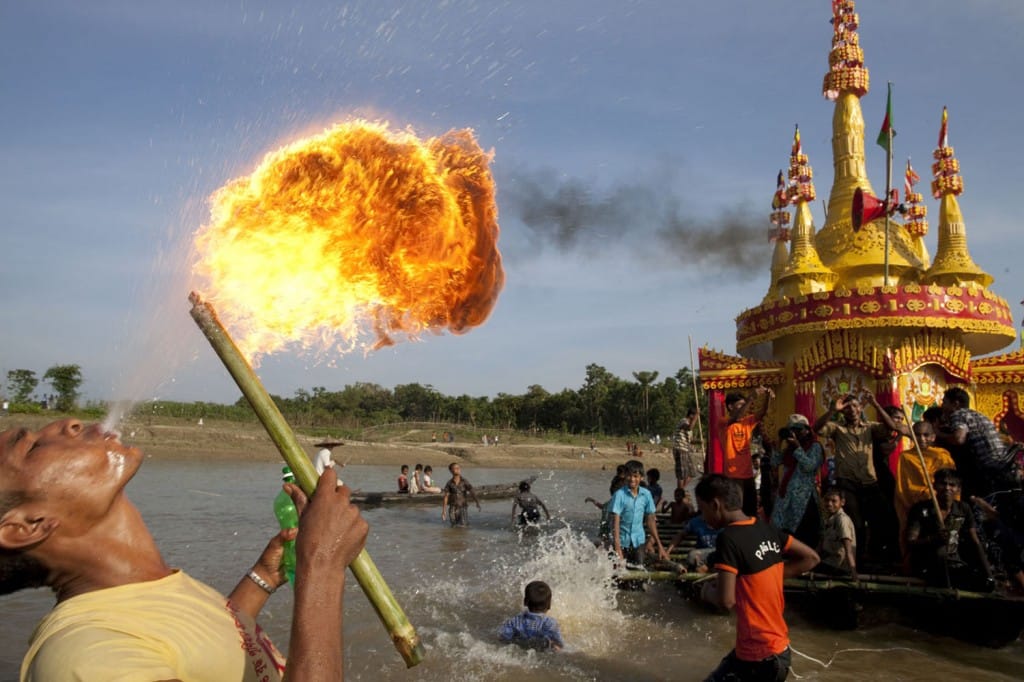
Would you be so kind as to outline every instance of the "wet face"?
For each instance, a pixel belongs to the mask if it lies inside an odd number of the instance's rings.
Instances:
[[[828,514],[832,515],[838,512],[842,507],[842,498],[837,494],[828,494],[823,498],[824,507]]]
[[[861,405],[859,400],[855,398],[850,398],[845,404],[843,410],[844,417],[848,423],[855,423],[859,420],[861,413]]]
[[[457,464],[453,464],[450,468],[450,473],[454,476],[461,476],[461,466]]]
[[[69,419],[55,422],[37,431],[14,429],[0,433],[0,488],[46,502],[55,514],[64,518],[86,519],[105,513],[141,464],[141,455],[137,449],[121,444],[116,434],[103,432],[98,424],[87,428],[78,420]]]

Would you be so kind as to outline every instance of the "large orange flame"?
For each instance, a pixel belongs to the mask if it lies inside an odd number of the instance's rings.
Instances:
[[[211,220],[196,233],[196,273],[208,282],[204,292],[251,361],[295,343],[306,349],[347,351],[361,345],[375,348],[391,344],[396,333],[412,338],[424,331],[463,333],[486,320],[505,281],[497,241],[499,233],[493,179],[488,168],[493,154],[482,151],[470,130],[453,131],[421,142],[411,131],[391,132],[387,124],[358,121],[335,126],[316,136],[296,142],[267,155],[251,175],[233,180],[211,195]]]

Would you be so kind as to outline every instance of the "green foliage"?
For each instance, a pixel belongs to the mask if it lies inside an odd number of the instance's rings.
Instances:
[[[656,434],[668,438],[687,408],[694,406],[693,385],[688,369],[684,369],[658,383],[658,371],[634,372],[635,383],[615,376],[599,365],[586,366],[586,380],[579,390],[566,389],[552,394],[540,385],[530,385],[523,395],[498,394],[496,398],[443,395],[431,386],[412,383],[397,386],[391,391],[373,383],[358,383],[333,392],[321,387],[297,390],[292,398],[274,398],[283,414],[293,426],[315,433],[361,433],[371,428],[376,436],[387,424],[420,425],[426,439],[432,423],[441,431],[454,430],[447,425],[467,425],[460,439],[477,440],[483,432],[553,437],[560,433],[566,438],[583,435],[644,437]],[[247,410],[243,400],[238,403]]]
[[[616,376],[600,365],[590,364],[585,367],[585,380],[579,390],[565,389],[553,394],[538,384],[530,385],[522,395],[500,394],[492,399],[485,396],[446,396],[430,386],[413,383],[400,385],[391,390],[374,383],[360,382],[332,392],[321,386],[296,390],[292,397],[270,396],[291,425],[307,434],[356,438],[372,430],[376,439],[391,424],[397,430],[418,429],[425,443],[433,432],[453,431],[459,441],[478,441],[482,434],[499,434],[502,442],[538,437],[588,445],[590,438],[643,438],[657,434],[668,439],[682,415],[695,404],[691,371],[685,368],[660,381],[658,371],[633,371],[633,382]],[[258,421],[246,399],[240,398],[231,405],[203,402],[154,401],[137,404],[132,414],[144,420],[159,417],[196,421],[200,419],[245,422]],[[54,365],[43,375],[57,393],[57,410],[68,412],[74,409],[82,379],[79,365]],[[7,382],[12,391],[16,385],[31,394],[37,382],[31,370],[9,371]],[[101,417],[107,409],[102,403],[90,403],[76,413],[92,419]],[[40,412],[39,406],[27,400],[12,400],[11,412]]]
[[[9,412],[12,414],[42,414],[43,409],[37,402],[12,402],[9,408]]]
[[[34,371],[26,369],[17,369],[8,371],[7,376],[7,381],[8,387],[11,393],[11,401],[14,403],[25,403],[29,402],[31,396],[38,386],[38,379]]]
[[[56,365],[49,368],[43,376],[43,379],[49,382],[57,395],[55,408],[60,411],[67,412],[73,409],[78,398],[78,390],[83,380],[80,366],[76,364]]]

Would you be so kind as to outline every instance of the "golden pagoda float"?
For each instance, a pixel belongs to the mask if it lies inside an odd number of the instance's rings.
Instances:
[[[773,198],[774,245],[769,289],[761,303],[737,316],[737,357],[705,348],[699,354],[699,379],[709,394],[709,471],[721,471],[721,452],[716,438],[727,392],[764,385],[774,387],[777,397],[766,416],[766,430],[771,433],[793,413],[801,413],[812,422],[840,395],[872,391],[882,405],[904,405],[913,418],[940,401],[947,386],[958,383],[972,393],[974,405],[1017,439],[1024,439],[1024,420],[1015,391],[1024,380],[1023,352],[975,360],[975,356],[997,352],[1018,338],[1007,302],[987,289],[994,279],[975,264],[967,248],[965,224],[957,199],[964,187],[957,159],[947,141],[947,116],[945,109],[933,171],[932,194],[939,202],[938,245],[932,263],[923,239],[929,229],[921,195],[913,191],[918,177],[907,162],[903,224],[890,216],[898,203],[887,197],[854,210],[854,197],[874,199],[865,164],[864,122],[859,99],[869,90],[869,76],[857,31],[859,20],[853,0],[833,2],[832,47],[822,93],[835,104],[832,122],[833,179],[824,226],[817,232],[809,206],[815,198],[812,169],[795,132],[784,203]],[[781,215],[787,203],[794,208],[793,229]]]

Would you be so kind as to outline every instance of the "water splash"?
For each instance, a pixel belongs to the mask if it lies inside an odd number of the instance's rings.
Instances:
[[[427,628],[422,634],[447,658],[468,662],[460,667],[460,675],[467,679],[493,680],[494,670],[530,672],[530,676],[539,679],[571,679],[588,678],[595,660],[604,658],[617,649],[623,629],[636,627],[636,619],[617,611],[618,591],[612,578],[613,565],[606,552],[597,547],[584,533],[567,526],[548,531],[521,533],[510,548],[508,530],[498,531],[472,553],[473,568],[465,566],[469,553],[454,554],[438,568],[445,577],[434,580],[427,596],[435,622],[445,624],[437,629]],[[501,643],[496,636],[502,622],[522,609],[524,586],[532,580],[544,580],[553,589],[552,607],[549,614],[558,621],[567,646],[566,655],[556,656]],[[472,609],[452,609],[452,604],[472,604]],[[470,578],[459,578],[468,570],[475,574]]]
[[[102,428],[103,432],[108,432],[117,431],[120,424],[126,415],[130,412],[134,402],[130,400],[118,400],[111,403],[109,406],[108,412],[102,423]]]

